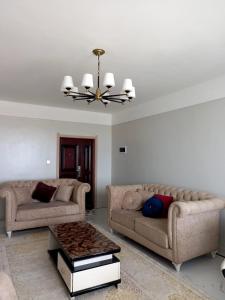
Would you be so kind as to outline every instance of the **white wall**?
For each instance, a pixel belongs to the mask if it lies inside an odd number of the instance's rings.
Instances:
[[[85,136],[97,136],[97,179],[97,206],[100,207],[106,206],[105,190],[105,186],[111,182],[111,126],[92,124],[87,124],[46,120],[34,119],[18,117],[4,116],[0,116],[0,182],[11,180],[32,179],[55,178],[56,174],[57,146],[57,134]],[[0,219],[4,217],[4,205],[0,202]],[[47,159],[52,160],[50,165],[45,164]]]
[[[113,126],[112,137],[112,184],[141,183],[153,183],[155,182],[188,187],[216,193],[225,197],[225,99],[206,103],[141,119]],[[221,227],[221,244],[225,252],[225,216],[223,216]],[[118,147],[124,145],[128,146],[128,154],[119,154]]]

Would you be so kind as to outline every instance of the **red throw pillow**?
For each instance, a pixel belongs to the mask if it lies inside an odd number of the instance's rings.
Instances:
[[[53,195],[56,190],[56,187],[51,186],[47,185],[42,182],[39,182],[36,187],[32,194],[32,198],[41,202],[50,202],[51,199]]]
[[[162,201],[164,206],[163,208],[163,212],[162,217],[167,218],[168,214],[168,210],[170,205],[173,201],[173,197],[171,196],[156,194],[155,193],[154,197],[161,200]]]

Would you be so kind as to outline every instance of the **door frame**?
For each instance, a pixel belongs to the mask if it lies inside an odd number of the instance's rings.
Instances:
[[[97,154],[98,136],[87,136],[73,135],[69,135],[58,133],[57,134],[57,145],[56,164],[56,177],[59,178],[59,169],[60,151],[60,138],[66,138],[85,139],[90,139],[94,141],[94,156],[93,154],[94,159],[93,166],[94,166],[93,175],[93,184],[94,186],[92,187],[93,193],[93,203],[94,209],[96,208],[97,190],[96,185],[97,187],[97,175],[96,177],[97,171]]]

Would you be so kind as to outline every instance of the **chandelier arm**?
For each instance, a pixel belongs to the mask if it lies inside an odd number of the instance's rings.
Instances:
[[[125,103],[121,100],[115,99],[110,99],[107,101],[118,103]]]
[[[68,96],[73,96],[77,95],[78,96],[82,96],[86,97],[90,95],[87,94],[78,92],[71,92],[66,95]],[[91,94],[90,96],[92,96]]]
[[[88,90],[88,92],[92,94],[94,97],[95,95],[95,93],[91,92],[93,91]]]
[[[103,97],[101,96],[107,97],[105,96],[104,95],[111,90],[108,89],[104,91],[100,96]]]
[[[120,96],[118,97],[123,96],[127,96],[127,94],[111,94],[113,95],[103,96],[108,98],[112,97],[115,97]]]
[[[115,98],[108,98],[104,100],[109,100],[110,101],[115,100],[120,101],[124,103],[124,102],[128,101],[128,99],[124,99],[113,97]],[[104,98],[103,97],[103,99],[104,99]]]
[[[110,104],[112,102],[116,103],[123,104],[123,102],[114,100],[110,100]]]
[[[86,97],[88,98],[82,98],[84,97],[80,98],[77,98],[73,99],[74,101],[81,100],[89,100],[91,98]]]
[[[92,99],[95,97],[91,96],[87,96],[77,95],[76,96],[74,95],[70,95],[70,97],[75,98],[79,97],[80,98],[85,98]]]

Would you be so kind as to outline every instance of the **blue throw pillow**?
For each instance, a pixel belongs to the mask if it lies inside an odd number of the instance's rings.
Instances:
[[[163,202],[159,199],[158,199],[153,196],[154,197],[152,197],[146,201],[142,210],[142,212],[145,217],[158,218],[162,217],[163,213],[164,206]]]

